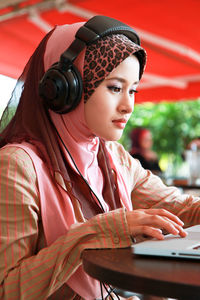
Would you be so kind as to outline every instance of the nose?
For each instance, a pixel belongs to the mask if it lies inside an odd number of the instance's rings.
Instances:
[[[122,98],[119,104],[119,111],[124,114],[131,114],[133,112],[134,108],[134,101],[135,97],[133,93],[133,95],[128,94],[130,93],[125,93],[122,97]]]

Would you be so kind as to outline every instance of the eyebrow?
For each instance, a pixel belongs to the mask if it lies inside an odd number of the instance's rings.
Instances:
[[[125,83],[127,81],[123,78],[119,77],[112,77],[110,78],[106,78],[107,81],[114,80],[116,80],[122,83]],[[137,84],[140,82],[138,81],[137,81],[132,84]]]

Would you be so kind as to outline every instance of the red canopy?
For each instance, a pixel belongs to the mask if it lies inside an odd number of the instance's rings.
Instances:
[[[169,100],[168,101],[187,99],[194,99],[200,96],[200,36],[199,32],[200,24],[200,0],[167,0],[163,1],[157,0],[103,0],[99,1],[89,0],[73,0],[69,1],[61,0],[31,0],[27,1],[23,0],[4,0],[0,5],[0,38],[1,42],[0,53],[0,73],[6,75],[16,78],[20,75],[26,62],[44,35],[48,31],[56,24],[63,24],[86,20],[92,16],[98,14],[106,15],[120,20],[132,26],[137,30],[141,37],[143,47],[147,50],[148,58],[148,62],[144,76],[140,85],[139,92],[136,97],[136,102]]]

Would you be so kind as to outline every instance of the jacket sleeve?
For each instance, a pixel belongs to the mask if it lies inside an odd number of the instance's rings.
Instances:
[[[190,196],[192,195],[182,194],[178,188],[171,186],[166,186],[161,179],[150,171],[143,168],[138,160],[133,158],[123,147],[123,146],[116,142],[109,142],[107,145],[110,150],[115,157],[120,165],[123,176],[126,180],[132,202],[133,208],[134,209],[163,208],[173,213],[179,217],[184,223],[186,227],[193,225],[200,224],[200,197]]]
[[[84,249],[89,248],[109,248],[128,247],[131,243],[131,239],[129,235],[126,220],[125,209],[120,209],[104,214],[97,215],[85,223],[79,223],[72,226],[66,235],[60,237],[51,245],[38,250],[38,246],[42,233],[40,228],[42,228],[41,223],[40,204],[36,176],[32,162],[28,155],[22,149],[14,150],[11,147],[10,150],[4,149],[0,150],[0,189],[1,193],[0,210],[0,299],[22,299],[36,299],[41,300],[46,299],[62,286],[66,282],[81,263],[81,254]]]
[[[132,162],[138,167],[135,167],[134,183],[134,187],[132,191],[131,196],[134,208],[163,208],[173,213],[179,217],[184,223],[186,227],[200,223],[200,198],[188,194],[184,194],[177,188],[173,186],[166,186],[160,178],[149,171],[143,169],[138,161]]]

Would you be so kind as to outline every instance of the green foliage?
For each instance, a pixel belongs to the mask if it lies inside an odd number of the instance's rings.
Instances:
[[[0,123],[0,132],[2,132],[8,124],[15,114],[17,106],[10,106],[9,109],[5,109],[5,111],[0,113],[1,122]]]
[[[130,147],[130,143],[129,134],[131,130],[135,127],[139,126],[143,126],[149,128],[153,134],[154,142],[154,149],[158,154],[160,158],[164,156],[168,156],[173,155],[177,161],[178,160],[181,159],[181,156],[184,151],[186,146],[192,139],[196,137],[200,137],[200,98],[194,101],[169,102],[167,103],[163,102],[158,104],[149,103],[143,104],[139,104],[135,105],[134,111],[126,127],[123,135],[120,141],[128,151]]]

